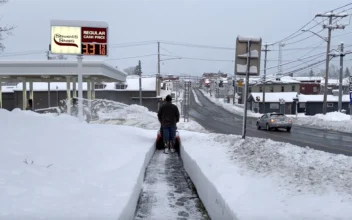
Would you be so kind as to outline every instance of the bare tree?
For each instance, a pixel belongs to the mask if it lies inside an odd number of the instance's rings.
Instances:
[[[2,41],[7,37],[5,36],[8,36],[12,34],[12,32],[15,28],[15,26],[11,25],[13,26],[4,25],[6,26],[0,26],[0,47],[0,52],[3,52],[5,48],[5,47],[1,42]],[[8,0],[0,0],[0,5],[2,5],[8,2]]]
[[[129,75],[136,75],[137,74],[136,70],[136,66],[132,66],[132,67],[125,68],[124,71],[125,72]]]

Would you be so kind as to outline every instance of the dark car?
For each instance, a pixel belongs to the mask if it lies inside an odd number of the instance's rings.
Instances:
[[[258,129],[265,128],[268,130],[283,128],[290,132],[290,131],[292,127],[292,120],[288,118],[288,117],[281,113],[267,113],[258,119],[256,125]]]

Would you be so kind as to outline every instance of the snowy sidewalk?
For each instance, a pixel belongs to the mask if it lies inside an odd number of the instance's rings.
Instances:
[[[156,151],[151,160],[147,168],[143,189],[137,209],[135,220],[145,219],[154,220],[172,220],[176,219],[189,220],[197,220],[208,219],[200,212],[198,207],[201,203],[196,194],[192,190],[191,183],[187,181],[187,175],[184,170],[180,159],[177,153],[168,154],[164,154],[163,151]]]
[[[352,215],[352,158],[347,156],[331,154],[307,148],[303,148],[289,144],[256,138],[248,138],[244,140],[239,136],[233,135],[211,134],[203,134],[192,132],[182,132],[182,139],[184,155],[183,157],[186,170],[196,186],[198,193],[212,219],[237,219],[241,220],[264,219],[282,220],[311,219],[329,220],[333,219],[350,220]]]

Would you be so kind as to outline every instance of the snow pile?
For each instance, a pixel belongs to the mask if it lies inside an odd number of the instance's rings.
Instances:
[[[198,105],[203,106],[199,100],[197,95],[193,89],[192,88],[192,92],[194,96],[195,100]]]
[[[132,219],[142,186],[144,170],[154,150],[155,132],[127,126],[95,125],[78,122],[77,118],[63,114],[58,116],[38,114],[30,111],[21,111],[17,109],[11,112],[0,110],[0,139],[2,140],[0,148],[0,219],[26,219],[30,220],[43,219],[53,220],[62,219],[74,220],[87,219]]]
[[[160,124],[157,117],[157,113],[149,111],[147,108],[139,105],[127,105],[120,103],[111,101],[101,100],[99,101],[104,104],[97,105],[97,113],[99,117],[99,120],[91,123],[97,123],[121,125],[125,125],[138,127],[146,129],[151,129],[156,130],[160,129]],[[207,132],[204,128],[196,122],[191,120],[189,122],[185,122],[181,116],[180,118],[180,122],[177,124],[178,130],[185,130],[203,132]]]
[[[198,90],[202,92],[204,96],[217,105],[224,108],[226,110],[238,115],[243,115],[244,112],[243,107],[237,106],[239,105],[234,105],[231,103],[225,103],[223,98],[216,99],[214,96],[209,96],[211,95],[201,89],[200,90]],[[249,117],[253,117],[257,118],[262,116],[263,115],[259,113],[255,113],[249,110],[247,112],[247,116]]]
[[[250,219],[315,219],[349,219],[352,214],[352,157],[332,154],[274,141],[256,138],[248,138],[243,141],[239,135],[202,134],[191,132],[182,132],[182,151],[185,168],[192,179],[202,200],[212,219],[239,219],[243,220]]]
[[[298,125],[308,126],[311,127],[321,129],[325,129],[337,131],[342,132],[347,132],[352,133],[352,121],[350,115],[348,115],[338,112],[329,112],[325,114],[327,115],[319,114],[312,116],[304,116],[306,115],[300,116],[300,115],[296,118],[292,115],[293,122]]]

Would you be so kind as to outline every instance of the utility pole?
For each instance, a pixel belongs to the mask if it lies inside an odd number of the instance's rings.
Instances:
[[[265,98],[266,82],[266,72],[267,56],[267,52],[271,50],[268,50],[268,45],[267,43],[263,46],[265,46],[264,50],[261,50],[265,52],[264,65],[264,70],[263,85],[263,101],[262,99],[263,107],[263,114],[267,113],[266,112],[265,105]]]
[[[345,43],[341,42],[340,47],[340,68],[339,85],[339,93],[338,108],[338,112],[341,112],[342,108],[342,89],[343,73],[343,59],[345,55],[344,52],[344,44]]]
[[[139,80],[139,90],[140,102],[141,107],[142,105],[142,79],[141,75],[142,75],[141,65],[141,61],[139,60],[138,68]]]
[[[160,80],[159,82],[160,78],[160,42],[157,42],[158,46],[158,68],[157,81],[156,79],[157,84],[156,89],[157,87],[157,96],[161,95],[160,94]]]
[[[322,14],[318,14],[314,17],[328,17],[329,19],[329,24],[327,25],[324,24],[323,26],[324,30],[326,27],[328,30],[327,46],[326,59],[326,72],[325,76],[324,95],[323,110],[323,114],[325,115],[327,111],[327,95],[328,85],[329,71],[330,51],[331,35],[331,31],[334,29],[343,29],[346,27],[343,25],[332,25],[332,19],[335,18],[341,17],[346,17],[347,15],[348,14],[343,14],[341,15],[330,12],[331,13]]]
[[[276,75],[281,76],[282,76],[283,72],[282,57],[282,47],[286,46],[285,45],[284,43],[280,42],[279,45],[279,50],[278,65],[278,74]]]

